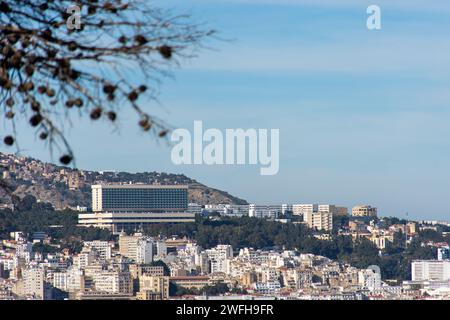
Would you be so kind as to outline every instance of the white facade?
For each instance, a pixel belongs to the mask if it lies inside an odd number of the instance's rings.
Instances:
[[[208,204],[206,205],[205,206],[205,210],[209,212],[217,212],[222,215],[239,216],[241,216],[248,215],[249,211],[249,205],[245,205],[225,204]]]
[[[310,227],[319,230],[331,231],[333,227],[333,213],[329,212],[318,212],[312,214],[312,222]]]
[[[31,261],[33,257],[32,244],[32,243],[22,239],[19,239],[19,240],[16,246],[16,256],[25,260],[26,262],[27,263]]]
[[[202,205],[195,203],[189,203],[188,206],[188,210],[186,210],[190,213],[197,214],[201,214],[203,209]]]
[[[136,263],[141,264],[147,264],[152,262],[153,260],[153,241],[152,241],[148,239],[140,239],[137,244],[136,253]]]
[[[96,252],[90,248],[88,247],[83,247],[82,251],[76,256],[74,258],[74,266],[78,268],[80,270],[84,269],[95,261],[96,257]]]
[[[131,276],[129,272],[104,271],[94,274],[93,279],[95,286],[96,291],[112,293],[131,294],[133,293]]]
[[[293,205],[291,204],[282,204],[281,211],[281,212],[283,215],[287,213],[288,212],[293,212]]]
[[[249,207],[249,211],[248,213],[249,217],[276,219],[277,219],[282,210],[282,206],[280,205],[262,205],[250,204]]]
[[[416,260],[412,262],[412,281],[434,280],[445,281],[450,280],[450,260]]]
[[[83,272],[80,270],[75,269],[71,269],[66,272],[59,272],[53,273],[53,286],[67,292],[73,292],[81,290],[83,286],[84,279]]]
[[[167,246],[165,242],[166,241],[160,240],[159,239],[156,243],[156,255],[159,257],[165,257],[167,254]]]
[[[153,239],[142,235],[141,233],[136,233],[133,235],[128,235],[121,233],[119,237],[119,251],[122,256],[126,257],[135,261],[139,264],[149,263],[153,261],[153,249],[154,243]]]
[[[296,215],[304,215],[305,213],[309,213],[311,214],[318,211],[318,204],[293,204],[292,206],[293,214]]]
[[[362,270],[358,272],[358,284],[363,287],[368,289],[371,291],[381,288],[382,283],[381,280],[381,274],[371,269],[365,269],[367,270]]]
[[[230,261],[233,257],[233,250],[231,245],[219,245],[214,248],[205,250],[207,256],[211,263],[211,273],[221,272],[225,273],[229,273],[229,267]]]
[[[39,299],[44,299],[44,281],[45,273],[43,269],[35,267],[22,270],[22,274],[24,287],[24,291],[23,293],[27,296],[33,297]]]
[[[93,213],[80,213],[78,216],[78,221],[80,225],[87,227],[91,226],[101,228],[105,228],[110,230],[116,234],[120,233],[125,228],[129,228],[133,227],[136,229],[148,224],[159,223],[184,223],[195,222],[195,214],[187,212],[165,212],[161,213],[149,212],[95,212]]]
[[[100,260],[107,260],[111,259],[111,244],[107,241],[102,241],[97,240],[93,241],[88,241],[84,242],[84,246],[92,248],[98,252]]]
[[[335,205],[325,204],[320,204],[322,205],[318,205],[318,212],[325,212],[329,213],[336,214],[337,210]]]
[[[313,212],[305,211],[303,214],[303,219],[307,224],[309,228],[317,229],[318,230],[331,231],[333,227],[333,213],[329,212],[322,211],[320,212]]]

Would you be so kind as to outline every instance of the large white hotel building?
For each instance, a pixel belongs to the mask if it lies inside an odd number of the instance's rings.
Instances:
[[[188,212],[188,187],[184,185],[156,185],[134,184],[100,184],[98,185],[92,185],[92,213],[79,213],[79,224],[85,226],[92,226],[110,229],[112,232],[117,233],[123,230],[135,230],[147,224],[167,222],[175,223],[190,222],[195,222],[195,214]]]

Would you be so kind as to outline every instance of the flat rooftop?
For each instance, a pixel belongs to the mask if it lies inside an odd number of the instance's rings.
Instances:
[[[95,184],[90,186],[92,187],[90,188],[99,188],[118,189],[181,189],[188,189],[188,185],[165,185],[145,184]]]

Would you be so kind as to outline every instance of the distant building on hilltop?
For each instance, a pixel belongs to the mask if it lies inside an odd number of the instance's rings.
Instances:
[[[166,211],[179,212],[188,210],[188,187],[179,185],[151,185],[137,184],[113,185],[92,185],[92,208],[93,212],[136,212],[140,211],[147,212],[162,212]]]
[[[352,216],[359,217],[377,217],[377,208],[373,207],[372,207],[369,205],[361,205],[357,206],[354,206],[352,209]]]
[[[86,226],[93,226],[107,228],[111,230],[115,233],[122,231],[135,231],[147,224],[166,222],[176,223],[187,222],[195,222],[195,213],[188,212],[188,187],[181,185],[157,185],[135,184],[99,184],[91,186],[92,190],[92,213],[79,213],[79,224]]]

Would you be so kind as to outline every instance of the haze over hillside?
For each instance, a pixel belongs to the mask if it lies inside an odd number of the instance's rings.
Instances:
[[[0,170],[2,179],[11,186],[13,190],[12,194],[22,198],[26,195],[32,195],[42,202],[49,202],[57,209],[62,209],[67,207],[86,206],[90,207],[91,197],[91,184],[102,183],[124,183],[169,184],[178,184],[189,185],[189,202],[201,204],[217,203],[236,204],[247,204],[245,200],[233,196],[226,192],[206,186],[182,174],[174,174],[159,172],[151,172],[135,173],[108,171],[91,171],[75,169],[44,162],[31,158],[10,154],[0,153]],[[7,205],[11,203],[11,197],[6,194],[4,190],[0,190],[0,204]]]

